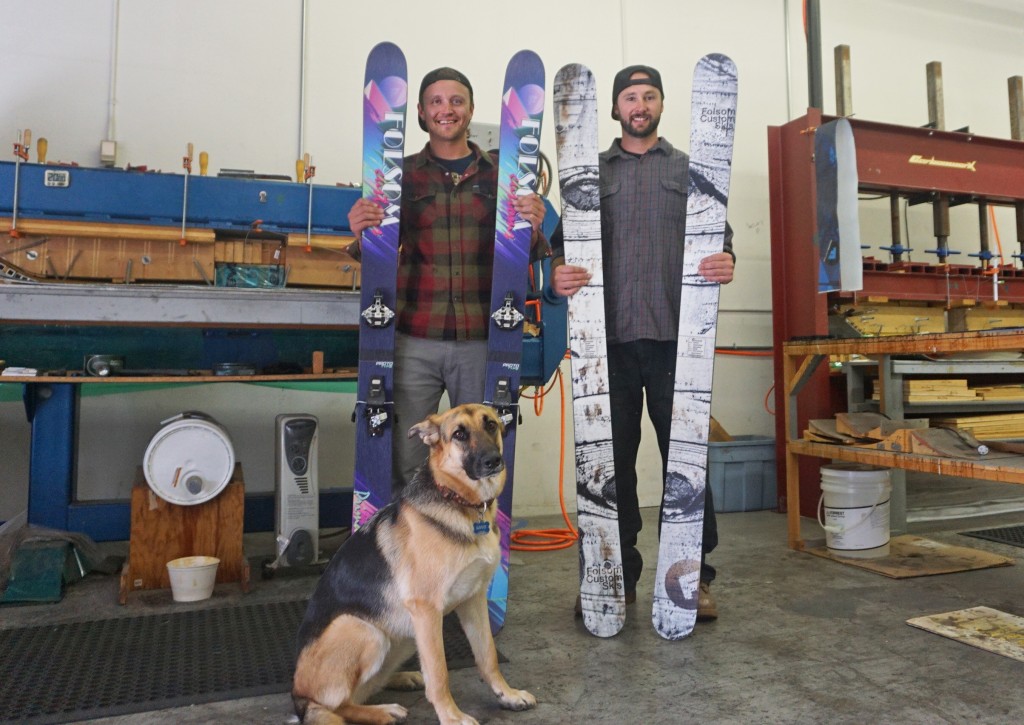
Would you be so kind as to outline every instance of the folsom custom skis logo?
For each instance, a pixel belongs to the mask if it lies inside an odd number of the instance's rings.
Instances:
[[[502,199],[502,207],[499,211],[497,235],[507,240],[514,238],[516,233],[531,228],[531,223],[523,219],[515,210],[513,203],[514,199],[534,192],[539,181],[540,163],[540,143],[541,121],[545,100],[544,88],[540,85],[528,82],[520,86],[509,85],[502,97],[502,116],[499,145],[500,179],[508,180],[503,183],[499,179],[499,186],[507,190],[507,197]]]
[[[908,160],[909,164],[923,165],[966,170],[976,172],[976,165],[977,161],[960,162],[937,159],[934,156],[926,157],[919,154],[912,154]]]
[[[510,194],[506,210],[506,238],[511,238],[516,231],[531,227],[531,223],[523,219],[515,210],[512,202],[515,197],[526,195],[534,192],[538,181],[540,135],[540,121],[526,116],[521,122],[518,131],[518,149],[516,164],[517,170],[515,174],[510,174]]]
[[[701,107],[700,118],[701,123],[706,124],[713,124],[714,129],[731,131],[735,129],[736,108],[724,108],[715,106]]]
[[[621,590],[623,586],[623,568],[621,565],[615,566],[609,561],[605,560],[601,565],[585,567],[585,579],[587,583],[599,583],[604,590]]]
[[[370,228],[378,234],[382,234],[382,227],[398,223],[401,204],[403,165],[404,133],[404,113],[386,112],[380,125],[384,130],[382,137],[382,168],[376,170],[373,200],[382,206],[385,215],[379,227]]]

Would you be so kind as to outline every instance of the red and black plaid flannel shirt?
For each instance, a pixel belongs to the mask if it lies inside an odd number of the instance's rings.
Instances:
[[[470,143],[475,158],[456,185],[446,170],[431,157],[428,144],[420,153],[406,157],[404,162],[398,283],[398,331],[417,337],[444,340],[484,340],[488,335],[495,228],[497,169],[495,159],[475,145]],[[547,239],[537,231],[531,242],[531,259],[550,255]]]

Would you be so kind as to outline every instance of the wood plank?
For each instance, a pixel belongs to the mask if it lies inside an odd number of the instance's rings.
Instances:
[[[170,281],[205,282],[202,275],[213,276],[215,250],[213,245],[193,244],[182,246],[175,240],[88,237],[50,236],[45,242],[11,253],[4,254],[4,259],[39,279],[100,280],[123,279],[129,272],[131,281]]]
[[[850,444],[858,442],[857,438],[840,433],[837,428],[837,422],[833,419],[813,419],[808,421],[809,430],[818,438],[846,444]]]
[[[181,237],[181,227],[138,224],[60,220],[48,220],[19,218],[17,228],[23,235],[101,237],[124,239],[144,239],[179,242]],[[187,241],[194,243],[213,243],[216,235],[212,229],[187,227],[185,235]],[[11,219],[0,217],[0,224],[10,228]]]
[[[869,559],[858,559],[833,555],[822,542],[809,542],[805,551],[821,557],[897,579],[937,575],[997,567],[1014,565],[1014,559],[971,548],[954,546],[912,535],[901,535],[890,539],[890,552],[888,556]]]
[[[989,452],[988,446],[984,446],[967,433],[948,428],[928,428],[908,432],[911,453],[959,458],[975,461],[990,461],[996,458],[1009,456],[1010,454]]]
[[[880,440],[869,444],[862,444],[862,447],[871,447],[876,449],[897,452],[911,452],[912,446],[907,435],[911,432],[905,429],[900,429],[891,432]]]
[[[308,252],[303,248],[288,248],[287,253],[287,283],[288,287],[299,286],[336,287],[355,290],[359,288],[361,264],[347,254],[327,249],[314,248]]]
[[[880,413],[867,411],[853,413],[841,412],[835,414],[836,425],[838,432],[865,439],[871,439],[881,441],[905,429],[922,428],[928,427],[928,420],[924,418],[916,419],[891,419]]]
[[[966,609],[909,619],[907,623],[911,626],[943,636],[968,645],[1024,662],[1024,618],[984,606],[980,606]]]
[[[983,439],[992,437],[1005,438],[1024,437],[1024,413],[1011,413],[1009,414],[975,415],[937,417],[932,419],[933,425],[961,429]]]
[[[878,336],[943,333],[947,331],[944,310],[921,304],[913,304],[897,301],[883,301],[878,304],[868,304],[864,302],[840,305],[834,314],[859,333],[868,336]]]
[[[355,241],[355,237],[350,235],[337,236],[312,234],[309,239],[310,246],[315,249],[336,250],[344,250]],[[286,245],[289,247],[307,247],[307,236],[303,233],[289,233],[286,238]],[[349,260],[356,261],[346,254]]]

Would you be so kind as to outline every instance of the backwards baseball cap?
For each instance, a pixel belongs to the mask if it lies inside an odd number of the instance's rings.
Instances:
[[[418,102],[422,105],[423,96],[427,88],[431,85],[439,81],[447,80],[457,82],[463,85],[468,89],[470,105],[473,106],[473,89],[467,77],[459,71],[449,67],[441,67],[431,71],[425,75],[421,83],[418,98]],[[424,120],[418,116],[418,122],[420,127],[423,131],[427,130]]]
[[[660,73],[655,69],[646,65],[631,65],[619,71],[614,78],[612,104],[614,118],[614,108],[622,91],[629,87],[637,85],[649,85],[657,88],[664,99],[664,92]],[[642,74],[646,77],[638,78],[630,78],[635,74]]]

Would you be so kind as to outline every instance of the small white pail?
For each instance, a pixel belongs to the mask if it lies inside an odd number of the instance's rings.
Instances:
[[[840,463],[821,467],[821,495],[818,508],[818,521],[825,531],[827,548],[832,555],[854,558],[870,558],[883,557],[889,554],[890,525],[889,510],[891,488],[889,469],[862,464]]]
[[[177,602],[188,602],[205,600],[211,596],[215,585],[217,570],[220,562],[219,558],[207,556],[191,556],[171,560],[166,564],[171,586],[173,600]]]

